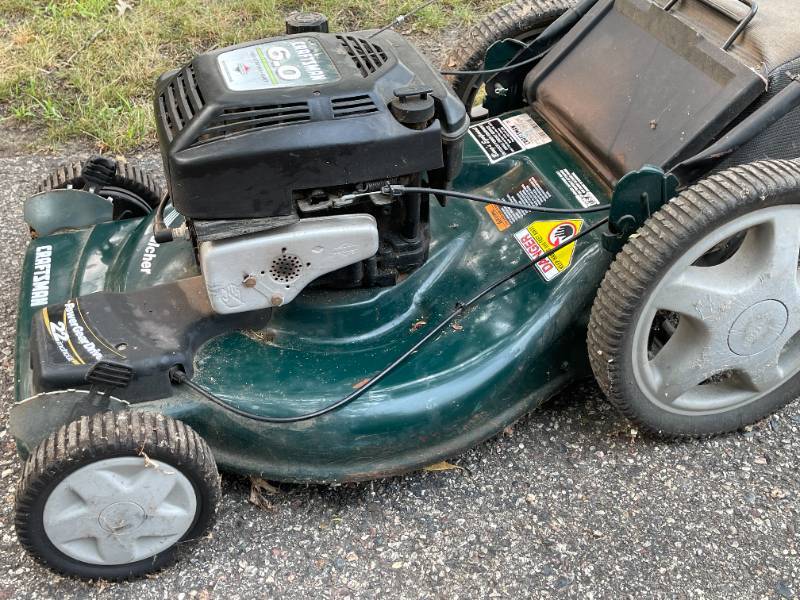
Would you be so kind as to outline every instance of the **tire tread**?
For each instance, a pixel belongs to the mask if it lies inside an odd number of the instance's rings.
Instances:
[[[668,438],[695,437],[696,433],[668,431],[642,419],[636,403],[627,395],[622,365],[626,359],[624,342],[633,332],[637,312],[642,300],[669,264],[670,256],[681,253],[705,228],[724,221],[733,211],[745,206],[757,209],[768,197],[800,191],[800,161],[770,160],[740,166],[714,174],[688,188],[654,214],[630,239],[617,256],[603,279],[591,311],[587,337],[589,360],[599,386],[611,402],[628,419],[644,430]],[[725,433],[739,428],[732,426],[713,433]]]
[[[153,208],[157,207],[162,195],[162,189],[159,183],[145,170],[133,164],[123,161],[117,161],[117,172],[111,185],[130,191],[137,195]],[[64,189],[71,185],[79,188],[83,186],[84,182],[81,176],[84,162],[80,161],[74,161],[60,165],[41,181],[36,188],[36,193],[46,192],[51,190]]]
[[[494,42],[508,38],[515,38],[524,32],[549,24],[570,8],[576,4],[576,0],[516,0],[502,6],[483,18],[462,38],[462,43],[455,47],[445,58],[442,65],[443,70],[478,70],[482,68],[486,52]],[[462,98],[472,80],[471,76],[451,75],[446,77],[451,83],[457,95]]]
[[[22,477],[17,487],[15,502],[16,509],[15,524],[18,539],[36,560],[64,575],[75,575],[48,561],[42,554],[29,529],[32,509],[36,499],[52,484],[54,479],[66,471],[71,472],[87,463],[115,456],[138,456],[162,459],[167,458],[179,466],[196,465],[195,471],[203,481],[204,487],[213,491],[210,503],[215,511],[221,495],[219,476],[211,451],[207,444],[194,430],[180,422],[160,414],[134,411],[130,412],[106,412],[84,417],[63,426],[53,432],[32,451],[24,466]],[[213,523],[213,517],[198,531],[193,531],[192,539],[205,535]],[[105,578],[113,580],[130,579],[143,574],[138,572]],[[158,565],[157,570],[169,565],[176,559],[177,553],[171,551],[169,561]],[[194,448],[200,449],[203,459],[198,461],[194,454]]]

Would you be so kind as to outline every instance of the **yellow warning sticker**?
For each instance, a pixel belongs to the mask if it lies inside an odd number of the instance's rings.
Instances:
[[[546,281],[550,281],[568,268],[572,261],[575,250],[575,244],[569,244],[546,258],[537,261],[543,254],[561,245],[562,243],[580,232],[585,222],[581,219],[564,219],[532,222],[528,227],[517,232],[514,237],[534,263],[537,269]]]

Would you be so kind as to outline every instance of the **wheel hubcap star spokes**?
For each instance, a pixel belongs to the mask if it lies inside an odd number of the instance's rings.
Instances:
[[[798,284],[798,258],[800,254],[800,207],[782,206],[750,214],[719,229],[713,239],[699,241],[696,252],[690,251],[668,271],[645,308],[635,339],[638,357],[633,370],[652,400],[673,410],[711,412],[754,400],[779,385],[800,369],[800,351],[792,352],[796,334],[800,329],[800,288]],[[678,314],[678,327],[661,349],[650,360],[647,334],[658,310]],[[695,262],[711,247],[746,230],[746,234],[731,257],[714,266],[696,266]]]
[[[92,564],[116,565],[129,563],[148,558],[169,548],[183,536],[193,523],[197,507],[196,496],[191,482],[182,474],[168,464],[139,457],[121,457],[98,461],[86,466],[69,475],[55,487],[45,504],[44,525],[47,536],[58,549],[72,558]]]

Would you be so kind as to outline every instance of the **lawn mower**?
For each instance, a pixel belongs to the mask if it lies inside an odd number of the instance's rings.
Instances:
[[[157,80],[154,107],[167,189],[137,167],[102,156],[58,169],[23,206],[32,237],[22,271],[16,353],[16,397],[9,423],[25,466],[15,497],[18,540],[35,558],[61,573],[87,578],[126,579],[161,568],[211,527],[220,495],[218,469],[287,482],[347,482],[405,473],[457,454],[497,433],[577,379],[593,374],[605,394],[639,430],[666,437],[705,436],[734,431],[772,413],[800,395],[800,52],[800,14],[788,0],[631,0],[518,0],[486,17],[437,68],[392,28],[332,34],[324,17],[310,12],[289,17],[286,35],[208,51]]]

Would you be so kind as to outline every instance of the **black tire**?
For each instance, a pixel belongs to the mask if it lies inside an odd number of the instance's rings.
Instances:
[[[220,497],[220,478],[210,449],[199,435],[181,422],[159,414],[139,412],[105,412],[82,418],[60,428],[37,446],[27,459],[16,495],[16,530],[19,541],[35,559],[59,573],[86,579],[122,580],[138,577],[161,569],[175,561],[179,551],[188,545],[184,542],[204,536],[212,527]],[[193,523],[179,541],[160,553],[132,563],[115,565],[90,564],[76,560],[57,549],[47,536],[43,517],[46,501],[60,481],[79,469],[97,461],[117,457],[139,457],[143,460],[156,460],[167,463],[189,479],[195,492],[197,507]]]
[[[687,189],[654,214],[628,242],[613,262],[601,285],[591,311],[587,342],[590,362],[598,384],[609,399],[627,418],[643,430],[668,438],[715,435],[732,431],[761,420],[800,396],[800,375],[794,375],[771,391],[749,403],[711,414],[679,414],[666,410],[648,398],[636,380],[634,372],[634,332],[648,300],[670,267],[690,252],[691,244],[734,220],[761,209],[778,206],[800,204],[800,161],[763,161],[730,169],[713,175]],[[698,266],[714,252],[715,248],[693,264]],[[727,250],[717,260],[722,261],[732,254]]]
[[[526,42],[531,41],[546,27],[577,2],[575,0],[516,0],[497,9],[485,17],[467,33],[464,39],[447,55],[442,66],[442,70],[479,70],[483,68],[486,52],[493,43],[506,39],[515,39]],[[469,109],[473,106],[476,96],[486,76],[476,75],[450,75],[448,78],[455,92]]]
[[[112,197],[115,203],[115,219],[144,216],[158,205],[162,196],[162,188],[153,177],[141,168],[127,162],[117,161],[117,171],[113,180],[109,186],[99,190],[99,195]],[[42,180],[37,187],[37,193],[66,188],[82,189],[85,184],[82,174],[84,162],[74,161],[62,165]]]

